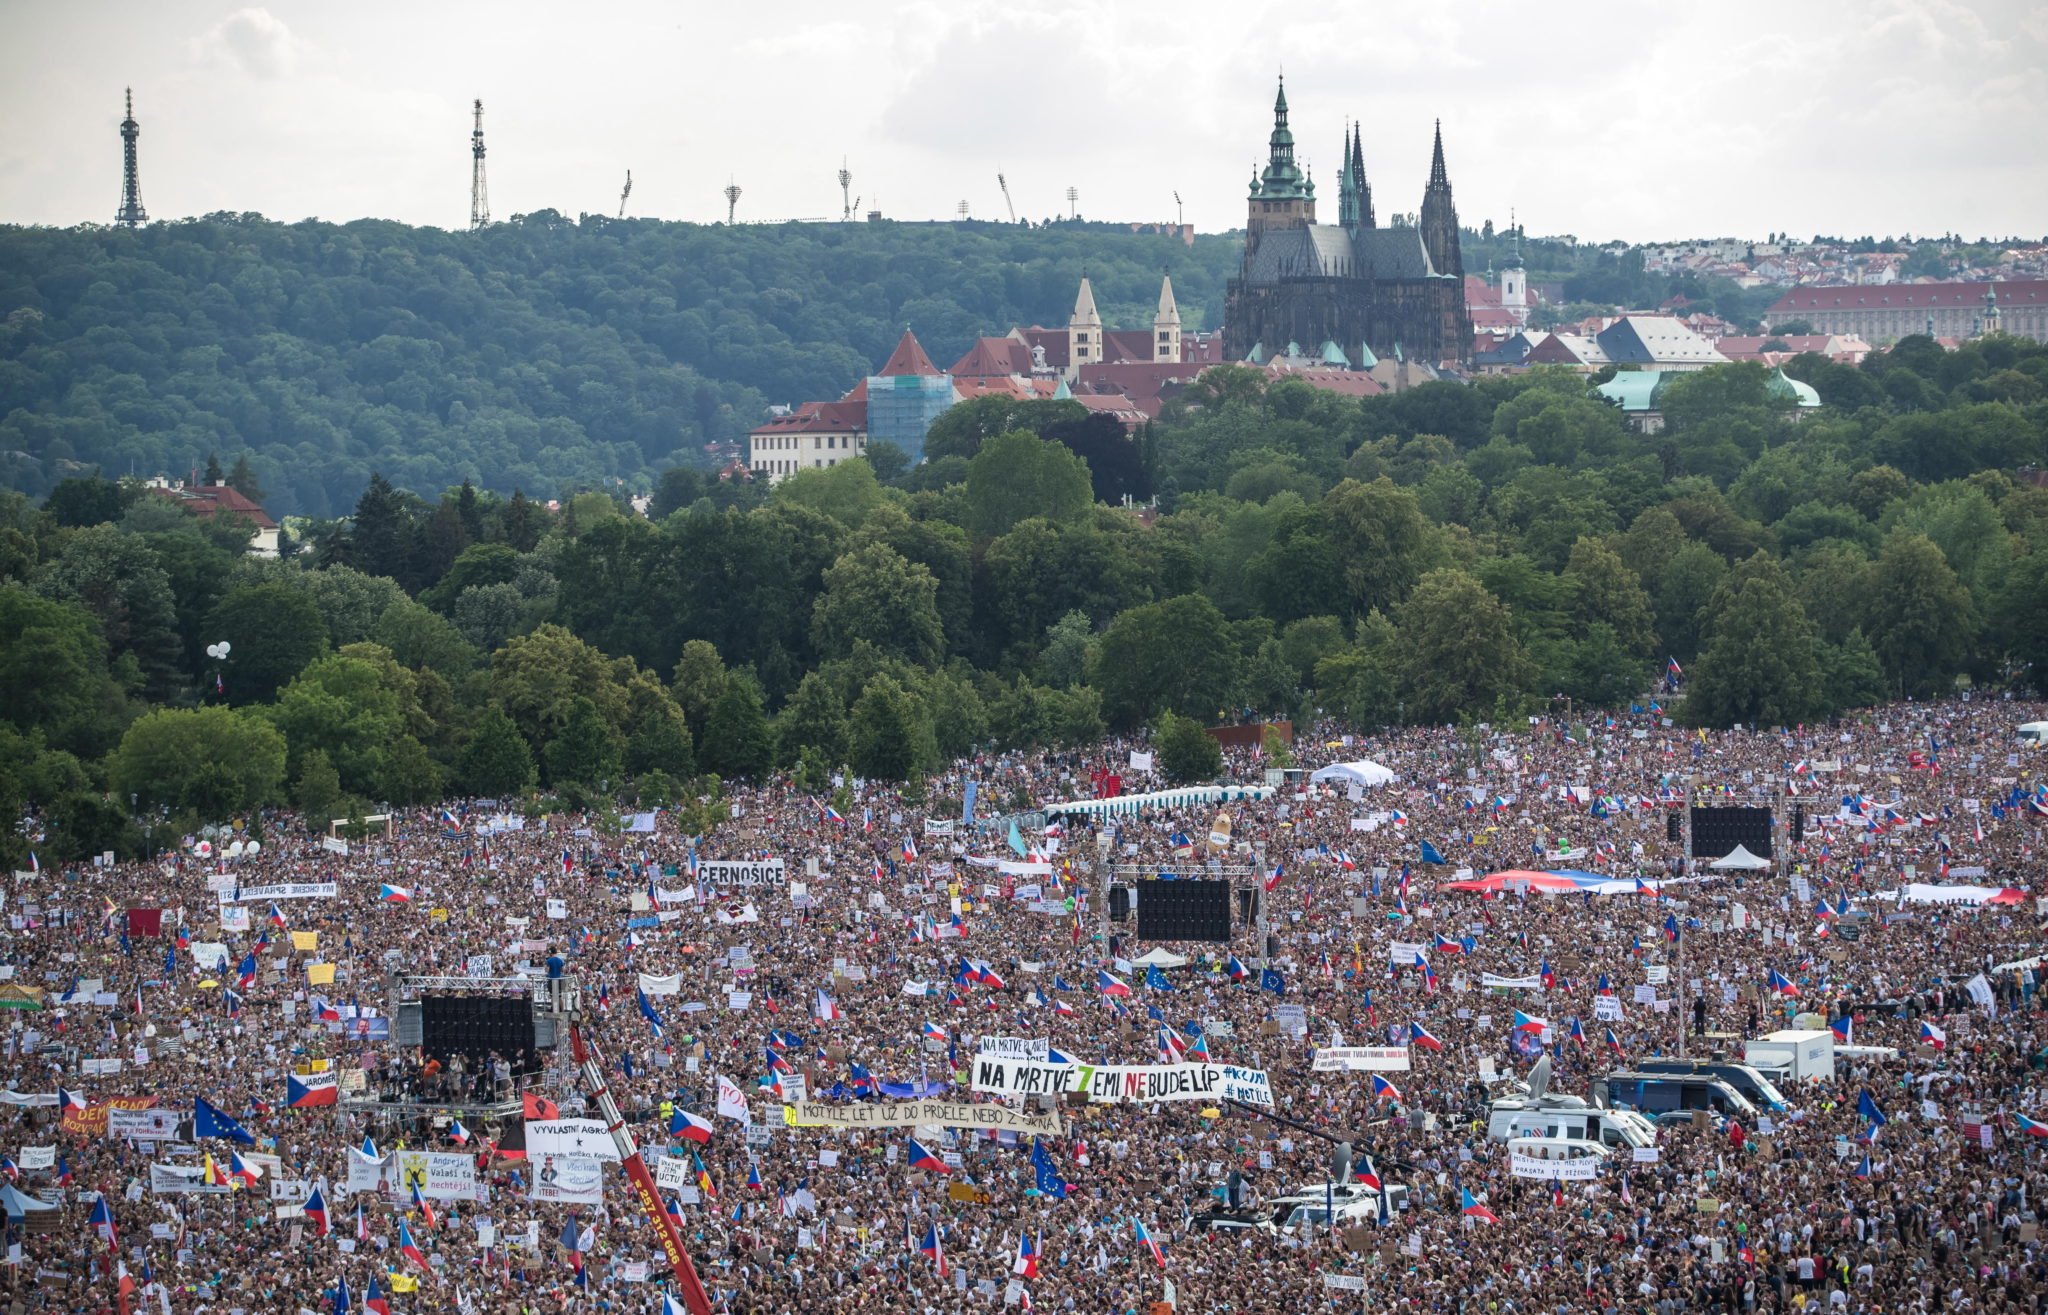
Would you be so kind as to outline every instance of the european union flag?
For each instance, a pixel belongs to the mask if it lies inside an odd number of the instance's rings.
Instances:
[[[237,1121],[222,1112],[202,1097],[195,1097],[194,1114],[194,1139],[211,1137],[227,1139],[242,1145],[254,1146],[257,1140],[239,1125]]]
[[[1166,979],[1157,964],[1147,965],[1145,982],[1148,988],[1161,991],[1170,991],[1174,989],[1170,982]]]
[[[1425,839],[1421,844],[1420,852],[1421,856],[1420,861],[1426,864],[1437,865],[1446,865],[1447,861],[1435,847]]]
[[[1274,968],[1268,967],[1261,972],[1260,987],[1277,995],[1284,995],[1286,986],[1283,976]]]
[[[1034,1139],[1031,1156],[1037,1190],[1044,1195],[1060,1200],[1066,1199],[1070,1188],[1057,1169],[1050,1156],[1038,1142]]]

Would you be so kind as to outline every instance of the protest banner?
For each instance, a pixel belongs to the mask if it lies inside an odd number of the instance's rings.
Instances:
[[[152,1108],[158,1103],[156,1097],[116,1097],[106,1101],[93,1103],[82,1109],[75,1107],[65,1108],[59,1124],[65,1132],[94,1138],[106,1136],[111,1110],[143,1110]]]
[[[533,1201],[596,1205],[602,1202],[602,1160],[592,1155],[564,1154],[531,1156],[535,1167],[533,1182],[528,1198]],[[665,1159],[659,1162],[660,1167],[682,1162]]]
[[[1323,1047],[1314,1052],[1313,1071],[1322,1072],[1349,1071],[1408,1071],[1412,1066],[1408,1047]]]
[[[321,898],[328,899],[338,898],[338,882],[312,882],[308,883],[285,883],[242,887],[222,897],[221,903],[244,904],[257,902]]]
[[[416,1186],[422,1196],[438,1200],[483,1200],[476,1178],[474,1158],[466,1153],[407,1151],[394,1152],[395,1172],[389,1176],[389,1192],[395,1199],[409,1199],[411,1191]]]
[[[117,1108],[108,1111],[105,1135],[109,1140],[154,1141],[169,1141],[177,1138],[182,1111],[175,1108]]]
[[[1266,1071],[1219,1064],[1188,1064],[1149,1066],[1060,1065],[977,1056],[973,1064],[973,1091],[1007,1095],[1085,1095],[1088,1099],[1109,1103],[1232,1099],[1267,1107],[1274,1104]]]
[[[156,1194],[227,1194],[233,1189],[229,1183],[214,1184],[204,1183],[204,1165],[151,1163],[149,1167],[149,1190]]]
[[[658,976],[642,973],[638,977],[639,989],[649,996],[671,996],[681,994],[682,975]]]
[[[843,1128],[847,1129],[932,1126],[1018,1132],[1050,1136],[1062,1135],[1062,1121],[1058,1113],[1019,1110],[1006,1105],[929,1099],[897,1102],[839,1104],[806,1100],[785,1107],[785,1121],[789,1126]]]
[[[779,858],[756,861],[730,861],[702,860],[698,861],[697,884],[724,887],[752,887],[785,886],[789,883],[784,862]]]
[[[565,1156],[586,1156],[615,1161],[621,1159],[615,1143],[601,1120],[565,1118],[549,1120],[528,1119],[525,1123],[526,1142],[529,1158],[538,1158],[546,1155]]]
[[[1550,1159],[1516,1153],[1511,1153],[1511,1176],[1528,1179],[1571,1181],[1589,1181],[1597,1179],[1601,1162],[1597,1157],[1589,1156],[1566,1159]]]
[[[1031,1060],[1042,1063],[1047,1062],[1050,1051],[1049,1040],[995,1036],[985,1036],[978,1038],[977,1049],[978,1054],[999,1058]]]

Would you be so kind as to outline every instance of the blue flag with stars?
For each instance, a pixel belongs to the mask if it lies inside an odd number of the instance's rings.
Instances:
[[[1044,1195],[1060,1200],[1066,1199],[1070,1188],[1041,1144],[1034,1139],[1031,1156],[1037,1190]]]
[[[1277,995],[1284,995],[1286,986],[1283,976],[1274,968],[1269,967],[1262,970],[1260,981],[1261,988]]]

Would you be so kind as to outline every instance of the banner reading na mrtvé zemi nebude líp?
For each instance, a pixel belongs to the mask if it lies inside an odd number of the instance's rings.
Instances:
[[[973,1061],[973,1091],[1005,1095],[1060,1095],[1082,1092],[1089,1100],[1107,1103],[1235,1100],[1267,1107],[1274,1103],[1266,1071],[1230,1065],[1194,1063],[1152,1066],[1102,1066],[1083,1064],[1055,1064],[978,1055]]]

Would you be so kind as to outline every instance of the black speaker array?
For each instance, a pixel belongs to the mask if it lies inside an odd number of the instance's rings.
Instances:
[[[1250,887],[1245,887],[1238,890],[1238,920],[1240,924],[1250,926],[1256,922],[1258,915],[1258,902],[1260,898],[1260,892]]]
[[[1667,814],[1667,841],[1677,843],[1682,841],[1683,820],[1677,812],[1673,811]]]
[[[1111,920],[1115,922],[1127,921],[1130,915],[1130,887],[1112,884],[1109,893],[1109,911]]]
[[[532,1001],[527,997],[433,996],[422,997],[422,1048],[430,1055],[445,1060],[454,1053],[463,1053],[473,1069],[495,1052],[514,1062],[515,1069],[523,1070],[534,1061],[535,1037]]]
[[[1231,933],[1230,882],[1218,880],[1142,880],[1137,883],[1139,896],[1137,906],[1138,937],[1153,940],[1227,942]]]
[[[1692,809],[1692,831],[1691,854],[1694,858],[1717,859],[1724,857],[1739,846],[1760,858],[1772,858],[1772,810],[1765,807],[1730,807],[1696,807]]]

